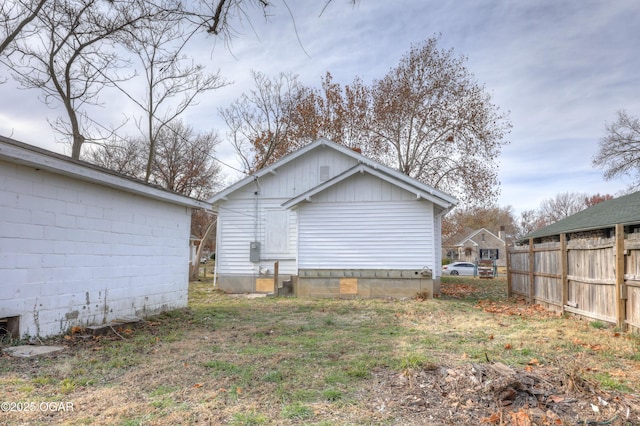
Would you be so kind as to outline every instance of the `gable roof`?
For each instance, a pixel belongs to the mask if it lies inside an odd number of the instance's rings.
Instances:
[[[449,247],[458,246],[462,246],[468,241],[472,241],[474,245],[478,245],[477,244],[474,239],[477,235],[483,232],[489,234],[499,241],[504,242],[501,238],[485,228],[481,228],[476,230],[471,231],[467,228],[465,233],[458,233],[448,240],[442,245]]]
[[[45,170],[51,173],[65,176],[82,181],[89,182],[127,192],[170,203],[189,207],[210,209],[207,203],[188,197],[116,172],[84,161],[78,160],[50,151],[5,137],[0,135],[0,159],[12,163],[34,168],[36,170]]]
[[[312,151],[323,147],[335,150],[356,160],[358,164],[311,189],[287,201],[283,206],[289,208],[347,179],[357,173],[368,173],[416,194],[417,197],[421,197],[433,202],[445,209],[453,208],[458,202],[455,198],[445,193],[368,158],[348,148],[324,138],[321,138],[282,158],[276,162],[239,181],[216,194],[207,201],[211,203],[223,200],[230,194],[253,182],[255,179],[271,173],[275,173],[277,169]]]
[[[588,208],[577,213],[522,237],[521,242],[532,238],[538,238],[572,232],[578,232],[613,227],[617,224],[627,225],[640,223],[640,191],[602,202]]]

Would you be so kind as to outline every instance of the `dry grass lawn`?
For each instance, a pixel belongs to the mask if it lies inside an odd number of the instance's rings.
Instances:
[[[3,354],[0,358],[0,400],[11,403],[13,410],[0,412],[0,424],[144,425],[207,424],[255,425],[345,425],[448,424],[561,425],[565,424],[618,425],[640,424],[640,337],[622,332],[602,322],[559,317],[505,296],[505,281],[447,278],[443,284],[443,298],[430,300],[332,300],[234,297],[215,291],[209,282],[191,283],[189,309],[167,313],[101,338],[86,338],[79,332],[47,342],[69,346],[60,354],[32,359],[16,359]]]

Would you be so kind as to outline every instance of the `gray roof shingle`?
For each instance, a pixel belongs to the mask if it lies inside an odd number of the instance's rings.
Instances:
[[[602,202],[527,235],[521,240],[557,235],[564,233],[585,231],[612,227],[618,224],[628,225],[640,223],[640,191]]]

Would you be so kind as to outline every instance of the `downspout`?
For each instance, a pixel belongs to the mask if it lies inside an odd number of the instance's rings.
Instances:
[[[218,256],[219,236],[220,232],[216,232],[216,241],[214,255],[214,268],[213,275],[214,273],[213,284],[213,288],[216,289],[217,287],[217,282],[218,262],[219,258]],[[217,214],[216,216],[216,229],[217,227]]]
[[[260,193],[261,189],[258,176],[254,176],[254,181],[256,188],[254,193],[255,197],[255,202],[254,229],[254,237],[253,241],[258,243],[259,229],[259,216],[260,212],[259,201]],[[258,261],[253,265],[254,271],[254,283],[256,276],[260,274],[260,256],[261,258],[263,248],[261,246],[258,256]]]

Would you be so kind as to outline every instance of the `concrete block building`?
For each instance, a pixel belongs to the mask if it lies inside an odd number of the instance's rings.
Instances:
[[[104,324],[116,319],[134,316],[142,317],[162,311],[187,306],[190,221],[192,208],[207,208],[206,204],[89,164],[0,136],[0,322],[5,325],[1,331],[17,337],[34,336],[44,337],[63,333],[71,327]]]

